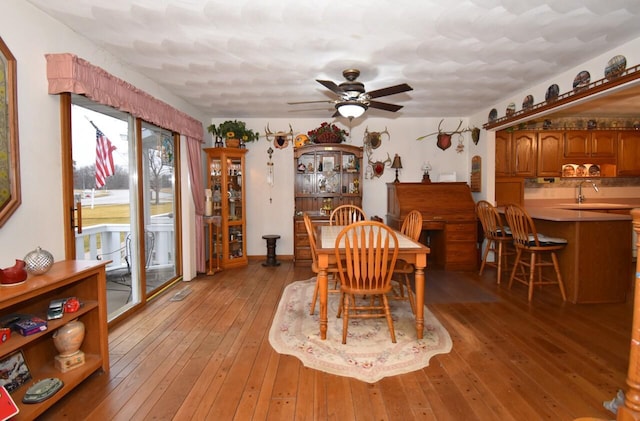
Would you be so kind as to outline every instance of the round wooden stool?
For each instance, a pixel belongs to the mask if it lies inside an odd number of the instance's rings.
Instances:
[[[280,237],[280,235],[263,235],[262,238],[266,240],[267,248],[267,260],[261,265],[266,266],[278,266],[281,264],[276,259],[276,242]]]

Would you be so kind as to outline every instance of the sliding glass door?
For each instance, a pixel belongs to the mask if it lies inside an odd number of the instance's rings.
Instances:
[[[175,139],[171,132],[135,119],[125,113],[93,103],[82,96],[72,96],[70,118],[74,204],[68,217],[76,222],[72,229],[75,259],[107,260],[107,310],[110,321],[149,297],[177,278],[178,273],[176,261],[178,247],[177,238],[178,193],[175,186]]]

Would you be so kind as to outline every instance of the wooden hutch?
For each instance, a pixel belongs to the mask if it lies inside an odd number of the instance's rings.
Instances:
[[[296,148],[294,152],[294,198],[295,202],[294,225],[294,261],[296,265],[310,265],[312,260],[308,238],[302,215],[307,212],[315,224],[328,224],[330,212],[339,205],[350,204],[362,206],[362,166],[363,148],[350,145],[338,144],[313,144]]]

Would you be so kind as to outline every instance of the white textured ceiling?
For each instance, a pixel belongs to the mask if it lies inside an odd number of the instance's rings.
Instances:
[[[354,67],[362,71],[359,79],[368,91],[402,83],[412,85],[412,91],[378,99],[405,107],[397,113],[371,109],[365,114],[380,117],[432,117],[465,116],[482,111],[510,93],[520,91],[561,73],[640,35],[640,0],[354,0],[27,0],[33,5],[115,55],[124,63],[137,70],[210,116],[259,117],[329,117],[331,104],[288,105],[287,102],[335,99],[335,95],[314,80],[321,79],[343,83],[342,70]]]

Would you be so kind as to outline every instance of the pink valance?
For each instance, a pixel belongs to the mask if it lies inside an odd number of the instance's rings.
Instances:
[[[201,122],[144,92],[130,84],[110,74],[104,70],[70,53],[46,54],[47,65],[48,89],[48,94],[58,94],[67,92],[84,95],[94,101],[115,108],[163,128],[176,132],[202,142],[203,138],[203,127]]]

